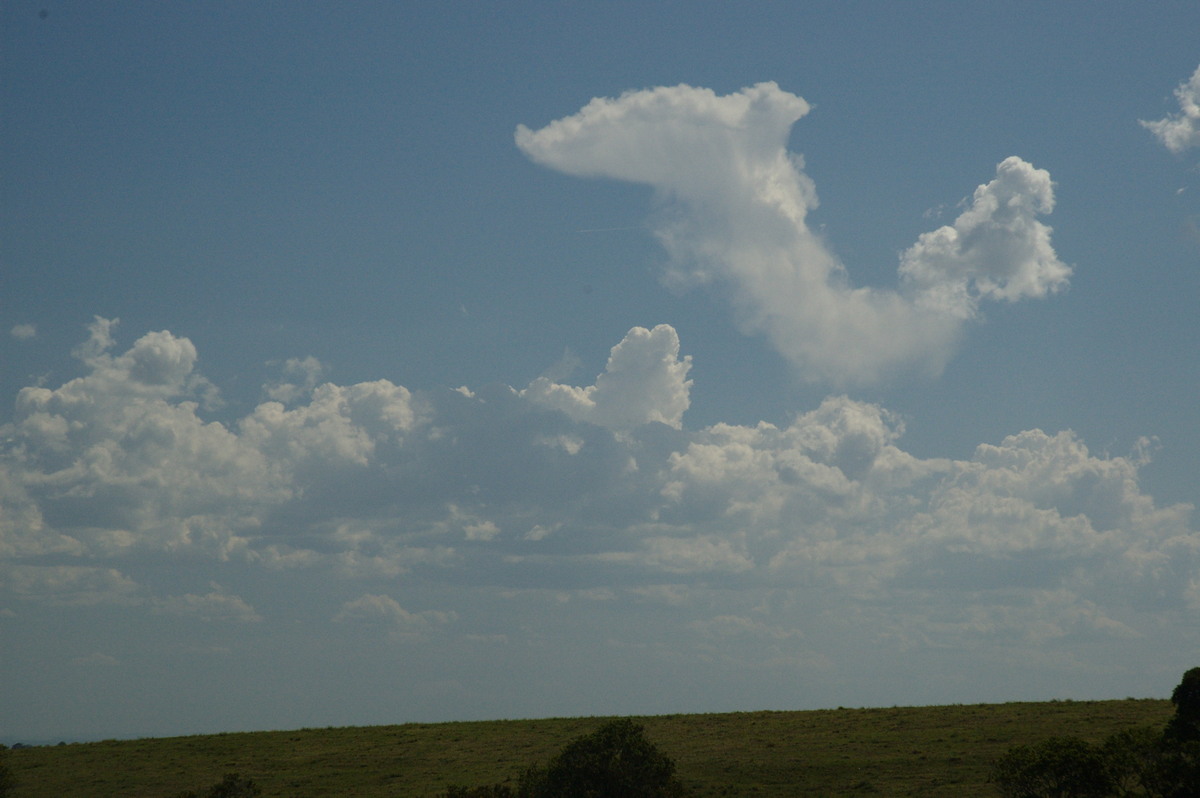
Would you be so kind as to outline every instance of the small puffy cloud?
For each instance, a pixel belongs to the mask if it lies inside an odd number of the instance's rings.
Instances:
[[[1169,114],[1162,119],[1151,121],[1140,120],[1140,124],[1149,130],[1172,153],[1178,154],[1192,147],[1200,146],[1200,66],[1189,79],[1181,84],[1173,91],[1180,108],[1178,113]]]
[[[17,340],[29,340],[37,336],[37,330],[35,324],[17,324],[11,328],[10,335]]]
[[[594,99],[576,114],[555,121],[539,130],[518,126],[516,144],[533,161],[571,175],[608,177],[651,185],[664,207],[655,232],[673,259],[667,282],[679,286],[713,283],[729,291],[743,330],[764,335],[808,379],[844,384],[873,383],[898,370],[914,368],[935,373],[943,367],[980,299],[1038,298],[1065,286],[1071,270],[1059,261],[1050,243],[1050,228],[1035,219],[1054,208],[1050,175],[1013,156],[1000,163],[993,181],[977,189],[972,206],[951,225],[923,236],[901,261],[899,289],[855,288],[845,267],[806,223],[807,213],[818,205],[815,185],[805,173],[803,160],[785,149],[791,126],[810,111],[807,102],[769,82],[726,95],[684,85],[629,92],[614,99]]]
[[[974,316],[979,299],[1014,301],[1025,298],[1041,298],[1066,286],[1072,270],[1058,259],[1050,242],[1051,229],[1036,218],[1053,210],[1054,196],[1049,173],[1012,156],[998,165],[996,179],[976,189],[971,206],[951,224],[925,234],[901,256],[900,275],[907,288],[913,292],[918,303],[938,312],[964,317]]]
[[[190,340],[174,336],[168,331],[150,332],[140,337],[127,352],[115,357],[108,352],[115,344],[113,332],[120,320],[97,317],[89,327],[90,338],[75,350],[75,355],[92,369],[92,382],[103,382],[111,388],[121,386],[132,396],[155,397],[170,397],[194,391],[200,379],[192,371],[197,358],[196,349]]]
[[[590,387],[575,387],[558,383],[545,376],[537,378],[522,392],[523,396],[540,405],[562,411],[573,419],[620,431],[657,421],[679,429],[690,402],[689,393],[693,382],[686,378],[691,366],[691,356],[679,357],[680,344],[677,333],[670,325],[661,324],[650,330],[640,327],[632,328],[622,341],[612,349],[605,370]]]
[[[464,526],[464,531],[468,540],[487,541],[496,537],[500,532],[499,528],[493,521],[482,521]]]

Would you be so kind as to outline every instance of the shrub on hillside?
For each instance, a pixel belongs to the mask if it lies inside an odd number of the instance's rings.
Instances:
[[[1116,733],[1106,740],[1102,748],[1106,766],[1112,782],[1114,795],[1127,796],[1169,796],[1169,751],[1163,744],[1163,734],[1152,726],[1127,729]]]
[[[645,737],[643,727],[626,718],[604,724],[594,732],[573,740],[543,768],[535,766],[522,773],[515,789],[503,784],[479,787],[450,787],[441,798],[678,798],[684,795],[683,785],[675,778],[675,763]]]
[[[643,727],[626,718],[607,723],[591,734],[577,739],[569,744],[549,763],[542,782],[530,798],[665,798],[683,795],[682,786],[675,777],[675,763],[644,736]]]
[[[256,798],[262,794],[261,787],[251,779],[245,778],[235,773],[225,774],[221,781],[214,784],[204,793],[198,793],[194,791],[186,791],[179,794],[176,798]]]
[[[1106,798],[1112,794],[1113,786],[1102,750],[1076,737],[1057,737],[1048,739],[1034,745],[1024,745],[1011,748],[997,761],[992,773],[992,780],[1005,798]]]

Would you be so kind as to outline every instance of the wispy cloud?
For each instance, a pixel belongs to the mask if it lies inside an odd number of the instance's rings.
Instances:
[[[728,289],[744,330],[763,334],[806,378],[841,384],[870,384],[906,368],[938,373],[950,357],[966,320],[976,318],[980,301],[1041,298],[1066,286],[1072,270],[1059,260],[1050,242],[1050,229],[1037,218],[1054,210],[1053,189],[1049,174],[1014,156],[998,164],[995,179],[977,188],[968,208],[952,224],[923,235],[903,256],[895,289],[854,287],[847,269],[808,226],[805,217],[817,204],[817,193],[800,156],[786,151],[788,132],[810,110],[807,102],[772,83],[762,83],[725,96],[684,85],[629,92],[614,99],[596,98],[577,113],[535,130],[519,125],[515,143],[534,161],[571,175],[607,177],[652,185],[661,204],[654,229],[673,260],[666,281],[679,287],[711,283]]]

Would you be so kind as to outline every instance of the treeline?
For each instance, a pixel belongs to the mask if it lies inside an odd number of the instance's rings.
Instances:
[[[1200,671],[1199,667],[1187,671],[1170,697],[1176,711],[1164,728],[1144,727],[1124,729],[1097,745],[1075,736],[1050,738],[1035,744],[1012,747],[996,762],[990,779],[1004,798],[1195,798],[1200,795]]]

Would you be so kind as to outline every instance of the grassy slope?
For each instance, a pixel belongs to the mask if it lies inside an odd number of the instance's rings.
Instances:
[[[1027,703],[936,707],[685,715],[640,718],[649,739],[677,761],[679,776],[700,796],[826,796],[870,794],[936,796],[991,795],[985,779],[991,762],[1011,745],[1071,734],[1098,741],[1117,729],[1138,725],[1162,726],[1171,715],[1171,704],[1158,700]],[[230,771],[253,778],[263,787],[265,797],[348,796],[434,796],[448,784],[498,783],[555,754],[566,742],[599,726],[603,718],[576,718],[319,729],[105,742],[29,748],[8,752],[9,763],[19,781],[14,798],[88,797],[172,798],[185,789],[203,790]]]

